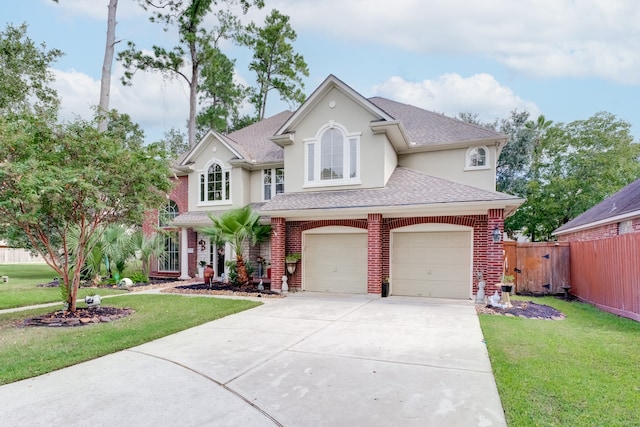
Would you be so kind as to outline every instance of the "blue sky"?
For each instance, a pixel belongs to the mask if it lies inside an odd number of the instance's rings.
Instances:
[[[587,119],[599,111],[607,111],[632,124],[632,132],[637,140],[640,135],[640,18],[640,2],[633,0],[446,0],[265,0],[266,8],[245,18],[261,24],[268,11],[276,9],[289,16],[298,36],[294,46],[309,64],[310,76],[304,80],[307,95],[332,73],[366,97],[382,96],[453,116],[462,111],[476,113],[485,121],[507,117],[514,108],[558,122]],[[106,32],[107,0],[61,0],[58,5],[51,0],[19,0],[3,8],[4,25],[27,22],[29,36],[34,40],[64,51],[66,55],[54,64],[55,86],[62,98],[62,118],[90,117],[92,105],[98,103],[99,83]],[[170,127],[185,128],[188,114],[188,89],[180,81],[165,80],[157,74],[137,73],[132,87],[123,87],[118,80],[123,68],[116,62],[112,84],[111,107],[130,114],[144,129],[149,139],[159,139]],[[134,0],[119,0],[116,50],[123,49],[126,41],[133,40],[143,49],[155,44],[169,47],[175,44],[172,34],[164,33],[159,25],[147,23],[147,16]],[[228,45],[226,53],[237,60],[236,78],[250,84],[254,79],[247,67],[250,55],[247,51]],[[271,93],[266,115],[271,115],[290,107]]]

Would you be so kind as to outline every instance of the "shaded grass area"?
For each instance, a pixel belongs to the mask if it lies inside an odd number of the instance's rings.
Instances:
[[[547,321],[487,315],[479,316],[507,421],[510,426],[614,426],[640,425],[640,323],[603,312],[590,305],[576,302],[568,302],[551,297],[535,298],[536,303],[549,305],[565,313],[567,319],[559,321]]]
[[[62,301],[61,291],[59,287],[41,288],[36,285],[51,282],[54,278],[58,277],[57,273],[45,264],[28,264],[0,264],[0,276],[9,276],[9,283],[0,283],[0,309],[4,309],[55,302]],[[122,293],[126,291],[114,289],[102,288],[98,290],[94,288],[81,288],[79,288],[78,297],[82,299],[86,296],[98,293],[103,296],[105,295]]]
[[[123,308],[127,307],[136,310],[134,314],[110,323],[105,323],[76,327],[57,328],[45,327],[19,327],[23,319],[51,311],[50,308],[0,315],[0,385],[36,376],[134,346],[213,320],[257,306],[262,303],[244,300],[221,299],[202,297],[188,297],[177,295],[126,295],[117,298],[109,299],[104,305]]]

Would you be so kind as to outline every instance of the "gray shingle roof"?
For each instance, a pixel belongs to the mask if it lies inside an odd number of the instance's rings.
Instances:
[[[262,207],[261,212],[267,214],[271,211],[370,207],[423,205],[458,202],[519,201],[517,197],[502,193],[485,190],[425,174],[408,168],[397,167],[384,188],[344,190],[309,192],[282,194],[278,195]]]
[[[368,100],[397,120],[401,121],[411,142],[417,143],[415,146],[425,146],[470,141],[503,139],[507,136],[487,128],[469,123],[437,113],[406,104],[379,97],[373,97]]]
[[[279,128],[286,122],[293,113],[290,111],[284,111],[273,116],[239,130],[231,133],[224,138],[229,142],[233,143],[234,148],[240,146],[242,150],[237,150],[249,161],[255,160],[258,163],[281,162],[284,160],[284,156],[283,149],[267,138],[274,135]]]
[[[640,216],[640,178],[606,199],[565,224],[554,231],[554,234],[561,233],[574,228],[585,226],[592,223],[635,212]]]

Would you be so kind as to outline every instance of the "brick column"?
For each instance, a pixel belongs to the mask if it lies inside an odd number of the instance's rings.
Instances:
[[[381,290],[383,260],[382,259],[382,214],[368,214],[368,275],[367,290],[368,294],[372,294],[381,295],[382,289]]]
[[[286,229],[286,222],[285,218],[271,218],[272,231],[270,243],[271,243],[271,290],[279,292],[282,288],[282,277],[285,273]]]
[[[504,230],[504,209],[489,209],[488,214],[486,239],[487,243],[487,264],[485,281],[487,285],[485,289],[486,295],[492,295],[496,290],[500,291],[499,286],[494,286],[500,283],[503,272],[503,268],[504,256],[502,238],[499,243],[493,243],[492,234],[496,226],[501,231],[501,237]]]

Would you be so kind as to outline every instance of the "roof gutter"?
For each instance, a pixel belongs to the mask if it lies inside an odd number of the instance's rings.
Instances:
[[[308,220],[334,218],[346,219],[365,218],[372,212],[380,213],[386,218],[396,218],[420,216],[434,216],[485,215],[489,209],[505,209],[505,218],[511,215],[525,200],[517,198],[507,200],[464,202],[448,202],[414,205],[380,206],[369,206],[341,208],[337,207],[312,209],[278,210],[259,209],[260,214],[272,217],[283,217],[289,219],[304,219]]]

